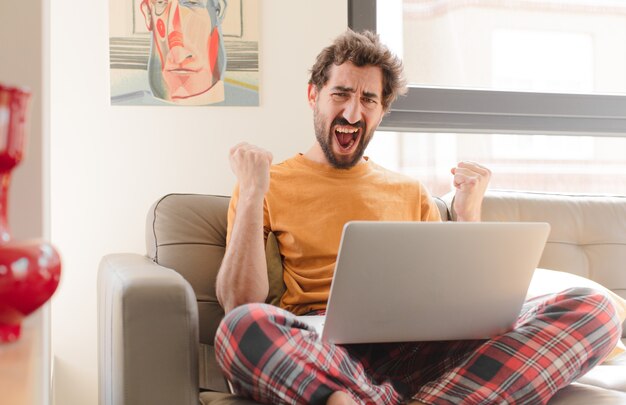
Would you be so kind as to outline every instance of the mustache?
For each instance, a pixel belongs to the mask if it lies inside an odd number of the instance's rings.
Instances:
[[[361,120],[360,120],[355,123],[350,123],[349,121],[342,117],[337,117],[332,121],[331,126],[332,127],[336,125],[340,125],[351,126],[362,129],[365,128],[365,123]]]

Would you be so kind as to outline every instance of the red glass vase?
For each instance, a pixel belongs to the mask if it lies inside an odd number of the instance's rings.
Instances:
[[[60,258],[56,250],[47,242],[40,240],[13,241],[7,219],[7,205],[9,188],[12,171],[22,160],[25,143],[27,116],[29,108],[30,94],[27,90],[13,87],[6,87],[0,84],[0,343],[7,343],[19,339],[22,320],[46,302],[52,295],[59,284],[61,268]]]

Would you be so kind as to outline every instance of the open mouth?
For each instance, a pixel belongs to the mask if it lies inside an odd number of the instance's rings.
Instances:
[[[360,139],[361,134],[361,130],[360,128],[347,125],[336,125],[334,128],[334,133],[340,152],[347,153],[352,152],[355,147],[358,143]]]

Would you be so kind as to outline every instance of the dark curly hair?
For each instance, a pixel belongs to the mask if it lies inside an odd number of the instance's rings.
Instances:
[[[331,65],[340,65],[346,62],[350,62],[359,67],[370,65],[381,67],[383,75],[383,83],[382,106],[386,111],[397,96],[406,93],[406,81],[403,75],[403,68],[402,61],[387,48],[380,40],[378,35],[370,31],[356,32],[349,29],[338,37],[337,37],[331,45],[323,49],[317,57],[315,63],[311,69],[309,83],[315,85],[319,91],[327,82]]]

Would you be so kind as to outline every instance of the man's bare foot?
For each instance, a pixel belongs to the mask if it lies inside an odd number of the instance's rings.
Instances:
[[[356,402],[346,393],[342,391],[336,391],[328,398],[327,405],[356,405]]]

